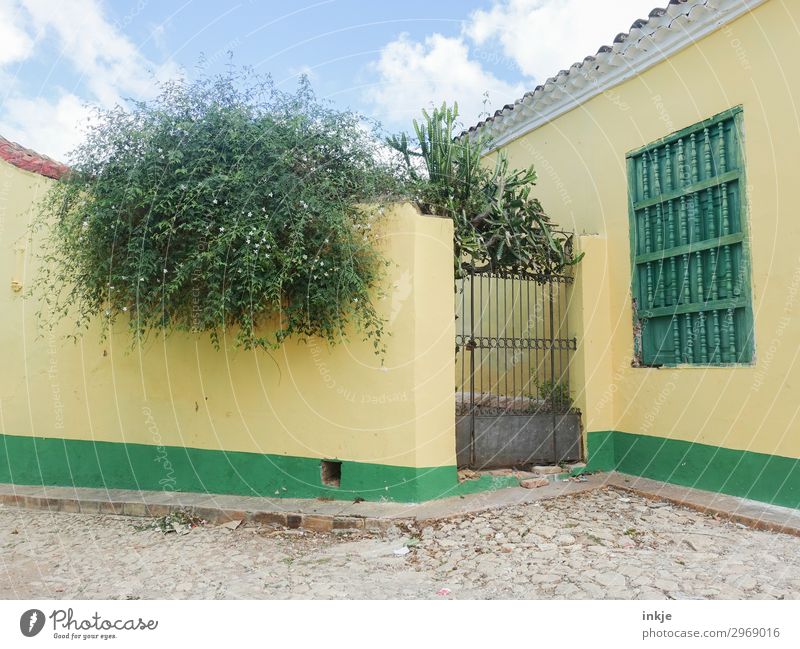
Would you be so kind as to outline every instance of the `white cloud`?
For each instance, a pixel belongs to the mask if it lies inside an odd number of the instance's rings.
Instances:
[[[0,66],[24,60],[30,56],[33,41],[27,32],[20,24],[22,22],[18,7],[14,6],[9,0],[0,0]]]
[[[162,65],[155,65],[141,54],[132,42],[107,20],[99,3],[95,0],[72,0],[56,3],[46,0],[21,0],[29,14],[40,38],[55,35],[62,49],[62,55],[69,60],[77,71],[84,75],[84,79],[94,96],[101,105],[108,106],[121,101],[127,93],[137,97],[147,96],[153,92],[154,78],[163,78],[177,72],[177,68],[169,63]]]
[[[52,102],[42,98],[26,98],[19,96],[12,97],[4,102],[4,114],[0,133],[9,139],[42,153],[61,159],[79,143],[82,131],[91,115],[91,110],[80,98],[73,94],[64,94],[59,98]]]
[[[523,74],[535,81],[540,82],[588,55],[593,55],[601,45],[610,44],[618,33],[628,31],[635,19],[646,16],[655,4],[654,0],[616,0],[612,2],[588,2],[584,0],[508,0],[494,3],[491,9],[474,11],[464,26],[464,34],[481,48],[498,47],[504,56],[515,64]]]
[[[405,33],[384,48],[378,61],[372,65],[378,76],[378,82],[367,91],[368,99],[374,103],[382,118],[393,123],[407,123],[414,117],[418,117],[421,109],[446,101],[451,104],[456,100],[459,105],[459,111],[465,123],[475,120],[483,110],[483,93],[488,92],[491,98],[515,97],[523,91],[524,85],[505,82],[486,71],[478,61],[470,58],[468,45],[460,38],[449,38],[437,33],[427,38],[424,43],[414,42]]]
[[[637,17],[646,17],[656,0],[616,0],[610,3],[585,0],[495,0],[490,8],[473,12],[462,25],[461,34],[453,37],[433,33],[420,43],[404,35],[386,45],[372,68],[377,77],[376,83],[365,92],[366,99],[372,103],[382,119],[393,124],[405,124],[424,106],[457,99],[465,124],[474,123],[483,109],[483,92],[489,92],[491,110],[515,100],[538,83],[611,42],[618,32],[627,31]]]
[[[84,102],[103,107],[110,107],[130,97],[140,99],[152,96],[156,90],[155,81],[177,76],[179,68],[171,62],[156,64],[145,57],[131,40],[106,18],[100,0],[64,0],[58,3],[47,0],[19,0],[13,5],[6,0],[0,0],[0,66],[35,55],[36,49],[46,42],[52,42],[60,49],[60,55],[80,77],[88,93],[83,99],[61,88],[59,97],[51,100],[50,95],[33,98],[22,95],[14,85],[5,88],[5,97],[0,115],[0,133],[61,160],[80,138],[80,120],[90,113]]]

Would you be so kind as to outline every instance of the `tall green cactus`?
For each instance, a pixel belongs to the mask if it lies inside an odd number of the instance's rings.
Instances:
[[[524,270],[538,274],[559,273],[582,258],[572,253],[570,237],[555,230],[540,203],[530,192],[537,178],[533,166],[526,169],[509,171],[507,158],[502,154],[497,155],[493,168],[484,164],[483,156],[490,143],[484,136],[457,135],[458,106],[443,105],[429,112],[423,109],[421,122],[413,120],[416,147],[411,146],[405,133],[388,138],[387,143],[400,153],[413,196],[423,212],[449,216],[455,223],[455,261],[458,276],[469,269],[482,268]]]

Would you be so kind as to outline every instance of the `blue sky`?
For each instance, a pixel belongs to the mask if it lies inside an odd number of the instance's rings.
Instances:
[[[63,160],[77,142],[90,105],[110,106],[129,97],[146,98],[155,92],[155,79],[196,74],[196,64],[203,54],[210,69],[222,69],[232,51],[234,63],[252,66],[289,88],[302,73],[308,74],[318,94],[381,121],[389,131],[405,128],[420,108],[444,100],[459,102],[465,123],[475,121],[484,107],[484,92],[491,110],[512,101],[545,78],[608,43],[637,18],[646,16],[659,0],[427,0],[244,0],[231,2],[203,0],[0,0],[0,135]]]

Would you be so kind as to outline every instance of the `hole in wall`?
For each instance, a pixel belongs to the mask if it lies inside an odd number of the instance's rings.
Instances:
[[[321,460],[321,479],[323,484],[327,486],[338,487],[340,486],[341,479],[342,461],[325,460]]]

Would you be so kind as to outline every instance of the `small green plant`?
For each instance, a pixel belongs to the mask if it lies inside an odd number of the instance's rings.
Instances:
[[[551,380],[536,381],[538,397],[553,405],[566,406],[571,405],[571,398],[568,383]]]
[[[206,521],[197,516],[191,510],[179,510],[133,527],[138,531],[156,530],[166,534],[174,532],[180,535],[188,533],[191,529],[205,524]]]

